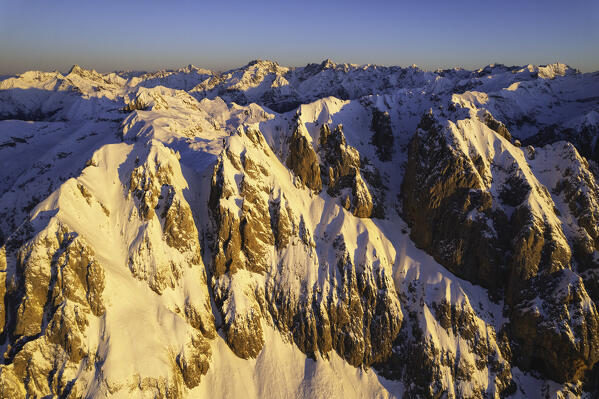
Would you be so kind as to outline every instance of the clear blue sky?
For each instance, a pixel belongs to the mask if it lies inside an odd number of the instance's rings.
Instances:
[[[190,64],[221,70],[243,65],[253,59],[272,59],[284,65],[299,66],[329,58],[337,62],[370,63],[406,66],[414,63],[428,69],[457,66],[475,68],[494,62],[509,64],[542,64],[560,61],[585,71],[599,70],[599,0],[534,0],[426,1],[336,0],[254,1],[222,0],[218,1],[90,0],[69,1],[57,0],[0,0],[0,75],[33,69],[66,71],[74,63],[103,72],[120,69],[151,70],[183,66]]]

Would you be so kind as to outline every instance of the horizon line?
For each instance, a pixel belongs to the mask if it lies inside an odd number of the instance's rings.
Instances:
[[[380,63],[370,63],[336,62],[329,57],[320,62],[309,62],[304,65],[286,65],[271,59],[253,59],[242,65],[226,68],[210,68],[192,63],[187,64],[183,63],[179,66],[169,67],[164,67],[156,69],[146,68],[132,68],[98,69],[77,63],[73,64],[66,72],[61,71],[60,68],[50,69],[27,69],[21,72],[5,73],[0,73],[0,76],[4,77],[17,76],[29,72],[41,72],[50,73],[57,72],[63,75],[68,75],[75,67],[79,67],[85,70],[94,71],[101,74],[120,73],[137,73],[148,74],[160,72],[174,72],[189,68],[203,69],[216,74],[222,74],[244,68],[260,62],[274,63],[278,66],[291,69],[305,68],[311,65],[325,65],[331,62],[334,66],[369,67],[396,68],[406,69],[411,68],[416,68],[424,72],[435,72],[451,70],[477,71],[489,67],[503,66],[508,68],[545,67],[552,65],[563,65],[579,73],[590,73],[599,72],[599,70],[594,70],[584,71],[565,62],[557,61],[551,63],[537,64],[532,63],[524,64],[508,64],[500,62],[493,62],[480,66],[472,68],[457,65],[446,67],[441,67],[431,68],[413,63],[409,65],[403,65],[397,64],[391,65]]]

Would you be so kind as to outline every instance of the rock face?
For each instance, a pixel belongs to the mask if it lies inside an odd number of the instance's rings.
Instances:
[[[264,344],[263,327],[265,323],[274,325],[283,335],[291,338],[302,351],[310,356],[325,355],[333,349],[351,364],[368,366],[389,358],[392,343],[399,331],[402,317],[400,307],[389,272],[388,261],[372,259],[367,252],[358,259],[348,251],[343,233],[331,238],[334,251],[326,255],[318,255],[318,247],[328,245],[313,239],[313,233],[303,216],[297,217],[287,194],[280,193],[281,187],[275,182],[271,167],[279,162],[259,131],[249,130],[222,152],[214,171],[210,196],[210,205],[216,233],[214,243],[213,282],[216,301],[223,314],[227,343],[238,356],[245,358],[258,356]],[[347,151],[341,161],[331,165],[327,184],[337,186],[330,181],[341,181],[347,172],[359,175],[359,159],[355,150],[346,149],[341,127],[333,137],[328,127],[323,127],[322,147],[334,151]],[[295,274],[297,265],[284,260],[298,251],[312,261],[320,276],[315,282],[304,281],[296,288],[289,286],[286,276]],[[262,159],[266,152],[271,168],[267,168]],[[247,308],[239,308],[236,303],[248,303]],[[277,253],[281,261],[275,262]]]
[[[412,262],[406,257],[399,270],[401,296],[405,316],[402,329],[394,343],[391,358],[386,362],[375,366],[386,378],[406,380],[406,398],[471,397],[502,397],[510,395],[516,389],[510,365],[512,360],[510,345],[504,332],[496,328],[491,318],[481,319],[480,314],[494,313],[493,306],[481,308],[482,304],[471,303],[460,288],[452,286],[449,279],[443,277],[427,280],[424,276],[435,275],[436,269],[427,271],[427,265]]]
[[[210,340],[215,339],[216,333],[207,290],[207,278],[202,260],[198,232],[191,209],[182,192],[180,181],[182,177],[179,163],[175,154],[158,143],[153,142],[142,164],[137,157],[129,179],[129,195],[132,197],[142,223],[135,241],[130,245],[129,268],[134,277],[147,283],[154,292],[162,296],[167,289],[175,290],[181,286],[189,268],[194,270],[193,276],[200,279],[194,282],[204,289],[199,298],[186,297],[182,305],[183,309],[176,307],[175,312],[179,313],[189,325],[195,329],[180,351],[174,355],[177,373],[175,379],[181,377],[186,387],[191,389],[200,384],[201,376],[207,373],[211,356]],[[167,396],[173,382],[165,380]],[[157,251],[169,254],[166,258],[157,256]],[[149,379],[149,385],[153,384],[153,379]],[[156,241],[156,233],[161,240]]]
[[[255,357],[259,354],[264,343],[262,327],[262,310],[266,305],[261,301],[264,294],[253,284],[244,290],[243,281],[237,283],[235,275],[239,280],[241,275],[251,273],[262,274],[268,267],[268,254],[275,241],[272,233],[268,200],[264,198],[270,192],[264,181],[254,179],[262,173],[246,151],[242,164],[241,157],[229,148],[222,153],[213,175],[210,196],[210,205],[216,233],[214,248],[215,256],[212,269],[212,276],[216,301],[225,314],[225,329],[227,342],[233,351],[242,358]],[[236,308],[235,302],[240,295],[250,297],[250,306],[244,310]],[[240,186],[227,170],[241,172],[242,180]],[[241,213],[233,201],[238,196],[242,197]]]
[[[320,191],[324,185],[328,186],[327,193],[332,196],[341,198],[341,205],[355,216],[363,218],[372,217],[374,209],[374,203],[372,195],[367,184],[361,176],[361,161],[359,152],[354,147],[347,145],[342,125],[337,125],[332,132],[327,123],[321,125],[318,143],[317,152],[305,136],[300,133],[302,126],[299,122],[291,135],[286,164],[305,185],[313,190]]]
[[[569,270],[564,270],[535,278],[522,294],[522,298],[512,313],[511,333],[517,343],[513,350],[519,364],[528,369],[537,368],[552,379],[559,382],[579,380],[599,359],[599,318],[595,305],[587,294],[581,277]],[[565,363],[569,367],[562,367]]]
[[[160,294],[168,287],[174,288],[183,273],[183,269],[189,265],[201,266],[200,245],[198,239],[198,232],[189,206],[183,197],[180,191],[175,189],[173,181],[174,169],[179,169],[178,162],[174,154],[159,144],[155,144],[147,154],[146,162],[135,167],[130,176],[129,183],[129,195],[134,198],[139,216],[144,222],[140,229],[136,240],[131,247],[132,254],[129,258],[129,267],[134,276],[141,280],[146,280],[152,290]],[[155,256],[150,237],[155,233],[159,225],[165,243],[176,251],[176,255],[166,258]],[[135,163],[140,163],[138,158]]]
[[[552,145],[548,145],[536,151],[532,163],[543,164],[551,159],[562,160],[554,166],[555,173],[546,170],[540,175],[542,180],[554,197],[560,213],[567,216],[566,231],[572,247],[573,255],[582,270],[599,267],[599,262],[596,256],[598,245],[599,232],[598,228],[599,216],[599,205],[597,201],[599,190],[596,179],[596,169],[584,158],[578,152],[572,144],[565,142],[559,142]]]
[[[322,190],[322,183],[320,173],[320,168],[316,154],[313,148],[304,135],[301,134],[297,127],[291,136],[289,146],[289,154],[286,163],[288,167],[295,173],[306,186],[313,190],[318,191]]]
[[[131,152],[127,143],[111,155],[110,148],[96,152],[79,178],[68,180],[32,213],[29,220],[10,236],[0,251],[0,267],[4,302],[1,338],[5,349],[0,374],[0,397],[79,397],[93,395],[95,383],[105,384],[107,392],[113,394],[132,387],[157,396],[180,397],[186,390],[197,386],[209,367],[211,356],[210,342],[216,334],[195,220],[183,193],[183,176],[176,154],[157,142],[147,142],[140,151]],[[133,359],[127,359],[126,348],[132,345],[130,332],[146,328],[159,337],[141,335],[136,338],[151,348],[147,340],[159,339],[160,327],[166,318],[171,321],[165,327],[175,336],[171,344],[136,354]],[[158,297],[168,298],[157,311],[159,321],[143,312]],[[169,366],[164,375],[135,364],[156,361]],[[118,374],[132,365],[136,373]],[[108,366],[113,362],[119,362],[118,370]],[[144,297],[142,292],[151,292],[154,297]],[[97,374],[103,374],[103,378],[94,383]],[[93,182],[104,182],[100,190]]]
[[[484,124],[492,130],[509,141],[511,141],[512,137],[509,131],[505,125],[501,122],[496,120],[490,112],[484,111],[481,119]]]
[[[488,175],[479,173],[474,162],[477,162],[483,173],[484,162],[482,158],[471,160],[469,156],[456,150],[452,135],[445,135],[445,128],[438,124],[431,114],[425,114],[410,144],[406,172],[402,186],[403,212],[411,226],[411,237],[418,246],[424,248],[443,264],[458,275],[493,289],[497,289],[504,284],[506,273],[505,251],[493,225],[489,226],[488,220],[493,221],[494,215],[491,196],[485,189],[484,179]]]
[[[5,260],[5,269],[9,279],[8,290],[4,293],[5,303],[9,305],[4,311],[6,320],[2,332],[3,341],[8,344],[0,379],[0,391],[3,397],[16,397],[57,395],[77,397],[73,387],[80,361],[86,363],[94,358],[95,348],[87,346],[86,334],[90,321],[103,315],[105,311],[102,295],[104,288],[104,272],[87,243],[63,226],[56,224],[52,230],[41,232],[20,248],[9,240],[3,249]]]
[[[342,198],[344,208],[351,211],[354,216],[361,217],[371,217],[373,210],[373,203],[372,196],[360,172],[361,162],[359,152],[354,148],[347,145],[342,125],[337,125],[332,132],[326,123],[320,128],[319,149],[322,162],[321,169],[322,179],[328,186],[327,192],[333,196],[338,196]]]
[[[377,154],[380,160],[386,162],[390,161],[392,158],[394,146],[394,138],[391,124],[391,120],[388,112],[382,112],[377,109],[373,109],[372,114],[371,130],[374,132],[371,138],[371,144],[375,146]]]
[[[529,170],[541,166],[533,163],[530,167],[517,149],[479,127],[479,136],[459,134],[466,129],[472,129],[474,121],[440,124],[431,113],[425,114],[410,144],[408,162],[402,188],[404,213],[411,226],[411,236],[414,242],[459,276],[484,286],[504,297],[511,315],[510,336],[515,343],[515,362],[525,369],[534,368],[561,382],[579,380],[598,360],[596,325],[598,321],[595,306],[586,293],[582,279],[570,269],[571,250],[558,217],[559,212],[549,192]],[[462,144],[469,137],[498,142],[502,146],[495,153],[479,154],[475,144]],[[556,184],[556,194],[569,185],[567,178]],[[589,200],[583,212],[594,212]],[[588,177],[586,184],[594,188],[594,178]],[[502,181],[501,190],[493,189],[498,180]],[[564,201],[575,196],[570,189]],[[577,226],[587,238],[589,233]],[[594,246],[582,253],[592,253]],[[574,212],[580,212],[580,208],[573,206]],[[578,195],[583,197],[582,190],[578,190]],[[533,307],[534,300],[541,302]]]
[[[554,204],[546,188],[530,175],[524,174],[514,166],[523,161],[521,155],[508,148],[509,143],[501,142],[506,149],[493,155],[502,158],[503,165],[477,152],[464,151],[462,132],[468,125],[456,126],[451,122],[446,126],[438,125],[431,114],[425,114],[410,145],[406,174],[402,188],[405,214],[412,227],[412,237],[419,246],[426,248],[443,264],[458,275],[492,289],[508,289],[507,298],[512,298],[514,289],[520,282],[536,275],[540,270],[555,271],[569,266],[571,253],[560,224],[555,222]],[[480,133],[491,140],[499,140],[479,125]],[[499,177],[503,180],[500,191],[493,189]],[[536,211],[533,201],[540,203]]]

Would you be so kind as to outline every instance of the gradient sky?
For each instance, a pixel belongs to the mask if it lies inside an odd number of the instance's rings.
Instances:
[[[240,1],[236,0],[204,1],[173,0],[169,1],[122,1],[0,0],[0,74],[11,74],[33,69],[67,71],[74,63],[103,72],[125,69],[152,70],[184,66],[190,64],[218,70],[241,66],[254,59],[272,59],[284,65],[299,66],[329,58],[336,62],[369,63],[404,66],[414,64],[430,69],[458,66],[476,68],[495,62],[515,65],[563,62],[585,71],[599,70],[599,0],[439,1],[413,0],[409,1],[351,0]]]

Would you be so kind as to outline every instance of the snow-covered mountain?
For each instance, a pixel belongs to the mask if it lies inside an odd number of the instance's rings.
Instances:
[[[75,66],[67,74],[33,71],[0,80],[0,293],[4,299],[0,309],[0,397],[165,397],[474,398],[597,397],[599,393],[599,153],[599,73],[583,74],[564,65],[512,67],[493,65],[474,71],[350,65],[328,61],[299,68],[283,67],[271,61],[256,61],[222,74],[191,66],[173,71],[102,74]]]

